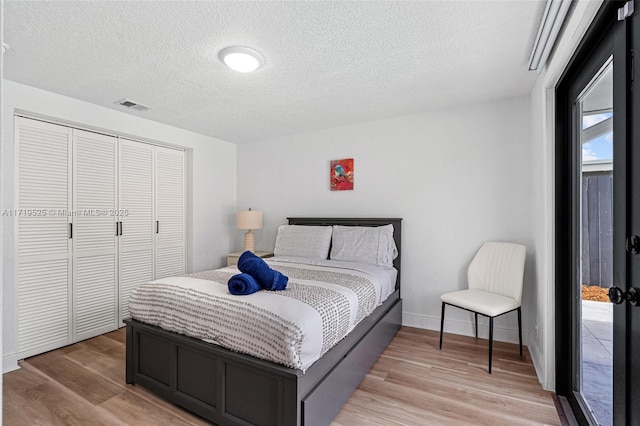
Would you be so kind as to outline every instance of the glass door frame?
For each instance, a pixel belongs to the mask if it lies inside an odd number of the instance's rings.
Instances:
[[[627,75],[627,39],[628,29],[625,21],[617,21],[617,11],[626,2],[612,1],[604,3],[568,65],[556,89],[555,195],[556,271],[555,275],[556,317],[556,393],[567,398],[576,419],[580,424],[588,425],[594,422],[580,393],[581,355],[580,329],[581,325],[581,228],[581,198],[581,142],[577,126],[579,112],[574,102],[607,60],[614,54],[614,114],[613,119],[614,141],[614,228],[617,209],[626,209],[625,202],[620,203],[620,194],[625,192],[624,184],[625,168],[622,163],[626,152],[620,152],[620,140],[626,141],[627,131],[625,122],[628,88],[625,82]],[[624,353],[625,337],[625,317],[616,313],[614,317],[614,424],[624,424],[627,406],[626,398],[615,397],[627,393],[625,380],[619,380],[625,365],[617,365],[616,352]],[[621,271],[620,232],[614,232],[614,274]],[[619,275],[614,277],[614,285],[627,288]],[[615,56],[614,52],[625,52]]]

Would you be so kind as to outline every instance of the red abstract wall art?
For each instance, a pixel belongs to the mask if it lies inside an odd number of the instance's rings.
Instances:
[[[330,188],[332,191],[353,190],[354,188],[354,161],[353,157],[348,159],[334,160],[330,161]]]

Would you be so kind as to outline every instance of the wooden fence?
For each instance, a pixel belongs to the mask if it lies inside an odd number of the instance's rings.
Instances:
[[[601,287],[609,287],[613,285],[613,211],[613,178],[612,171],[583,172],[582,183],[582,283],[586,285],[597,285]]]

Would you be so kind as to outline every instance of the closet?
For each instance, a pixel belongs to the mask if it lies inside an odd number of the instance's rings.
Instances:
[[[17,161],[17,238],[18,358],[24,358],[117,329],[128,315],[128,298],[135,287],[152,280],[185,273],[185,168],[184,151],[23,117],[16,117]]]

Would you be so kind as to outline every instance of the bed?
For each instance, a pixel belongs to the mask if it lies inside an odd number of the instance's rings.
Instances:
[[[309,365],[303,364],[301,368],[293,368],[233,350],[202,340],[132,319],[126,320],[126,383],[141,385],[168,400],[218,425],[325,425],[330,423],[393,337],[401,324],[402,302],[400,295],[401,235],[401,219],[373,219],[289,218],[289,225],[320,226],[335,225],[376,227],[393,224],[393,238],[398,249],[398,256],[392,263],[397,272],[396,281],[390,295],[370,314],[359,321],[346,337],[341,340]]]

